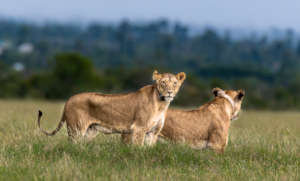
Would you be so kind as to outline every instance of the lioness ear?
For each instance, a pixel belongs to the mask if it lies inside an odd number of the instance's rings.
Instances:
[[[244,90],[240,90],[239,89],[237,98],[240,100],[245,96],[245,91]]]
[[[216,98],[219,94],[220,95],[221,92],[225,92],[223,90],[217,87],[215,88],[214,89],[213,87],[212,92]]]
[[[161,77],[161,73],[160,75],[156,69],[153,73],[152,79],[155,81],[156,80],[160,79]]]
[[[179,81],[183,82],[186,78],[186,74],[183,72],[181,72],[177,74],[176,77]]]

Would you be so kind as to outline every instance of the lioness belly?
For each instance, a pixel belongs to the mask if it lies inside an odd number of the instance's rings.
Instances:
[[[130,125],[132,124],[133,120],[132,116],[129,115],[125,113],[121,113],[124,111],[114,111],[111,109],[108,108],[104,109],[100,109],[100,111],[94,114],[92,114],[91,119],[90,121],[93,123],[97,123],[97,129],[102,132],[119,132],[126,131],[130,129]]]

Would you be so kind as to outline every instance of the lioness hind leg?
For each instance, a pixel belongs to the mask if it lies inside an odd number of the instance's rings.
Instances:
[[[81,136],[80,135],[77,131],[72,129],[72,128],[67,127],[68,137],[71,142],[76,143],[78,142]]]
[[[83,139],[84,135],[83,132],[84,131],[78,128],[73,126],[67,125],[67,130],[69,138],[69,140],[75,143],[76,143]]]
[[[85,133],[87,128],[85,124],[81,124],[82,122],[82,120],[80,118],[80,113],[71,111],[67,111],[63,114],[65,114],[65,118],[66,122],[67,130],[69,138],[69,140],[75,143],[76,143],[82,139]]]
[[[85,135],[84,136],[88,141],[92,140],[94,138],[99,134],[99,130],[97,128],[98,125],[93,123],[92,125],[91,123],[86,131]]]

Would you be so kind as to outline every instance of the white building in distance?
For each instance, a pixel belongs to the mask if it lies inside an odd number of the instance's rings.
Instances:
[[[34,46],[30,43],[24,43],[20,45],[19,44],[18,51],[19,53],[24,54],[28,54],[33,52],[34,48]]]

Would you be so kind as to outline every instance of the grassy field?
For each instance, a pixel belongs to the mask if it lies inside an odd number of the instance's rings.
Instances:
[[[94,141],[87,143],[73,144],[68,141],[65,126],[55,137],[47,137],[41,134],[37,128],[36,120],[37,116],[37,110],[41,109],[45,113],[42,120],[42,127],[48,130],[52,130],[57,126],[64,103],[59,102],[27,101],[1,101],[0,103],[0,180],[300,180],[300,112],[277,112],[244,111],[239,120],[233,123],[230,132],[230,139],[229,144],[224,154],[217,154],[209,150],[199,151],[191,149],[183,145],[165,144],[159,144],[151,148],[141,148],[122,145],[118,135],[111,136],[99,135]]]

